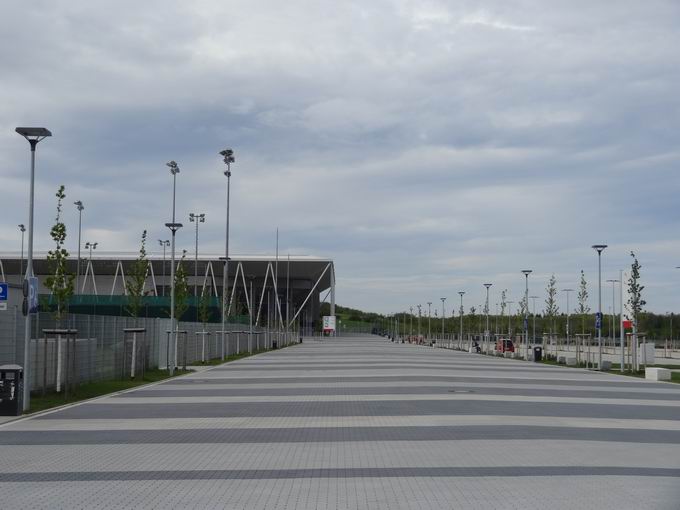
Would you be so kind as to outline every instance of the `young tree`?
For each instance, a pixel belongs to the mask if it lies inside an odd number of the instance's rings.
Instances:
[[[147,254],[145,249],[145,245],[148,231],[144,230],[141,237],[141,244],[138,257],[132,265],[127,278],[128,304],[126,311],[133,317],[138,318],[142,305],[145,294],[144,289],[148,268]]]
[[[586,316],[591,310],[588,304],[588,297],[587,284],[583,270],[581,270],[581,276],[578,295],[577,294],[578,302],[578,306],[575,310],[576,313],[581,316],[582,324],[582,334],[585,334],[585,322]]]
[[[207,289],[203,289],[200,298],[198,305],[198,317],[200,321],[203,325],[204,332],[206,323],[210,321],[212,314],[210,294]]]
[[[506,307],[507,307],[507,289],[504,289],[501,294],[500,312],[500,316],[501,318],[504,316]]]
[[[545,315],[549,320],[551,337],[553,336],[555,328],[555,318],[559,312],[559,308],[557,304],[557,299],[556,279],[554,274],[552,274],[546,289],[547,295],[546,302]]]
[[[66,315],[69,301],[74,292],[74,275],[68,272],[67,267],[67,262],[69,255],[68,251],[63,247],[66,239],[67,233],[65,224],[61,221],[62,203],[65,196],[65,186],[61,185],[56,194],[57,200],[57,214],[55,219],[55,223],[51,229],[50,236],[56,245],[54,249],[48,252],[47,258],[50,275],[45,281],[46,285],[50,290],[56,304],[56,309],[53,314],[55,319],[60,322]]]
[[[635,350],[637,350],[637,334],[639,330],[639,318],[640,320],[642,310],[646,302],[642,297],[642,291],[645,287],[639,284],[641,266],[638,261],[633,251],[630,254],[633,259],[630,276],[628,280],[629,299],[627,303],[628,309],[632,315],[629,319],[632,320],[633,330],[633,336],[636,346]]]
[[[470,324],[469,331],[472,332],[475,326],[476,311],[476,307],[472,306],[469,311],[468,318]]]
[[[177,321],[180,321],[183,315],[185,314],[189,307],[189,291],[186,272],[184,268],[184,262],[186,257],[186,253],[184,253],[179,261],[175,275],[175,317]]]

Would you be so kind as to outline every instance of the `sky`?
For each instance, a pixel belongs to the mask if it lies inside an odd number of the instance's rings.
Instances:
[[[278,226],[281,254],[326,256],[335,260],[338,304],[390,314],[430,302],[440,311],[442,296],[459,306],[458,291],[465,291],[465,309],[484,303],[484,283],[491,283],[491,309],[506,288],[510,300],[519,301],[524,291],[523,269],[531,269],[530,290],[542,310],[549,275],[556,274],[558,289],[577,288],[580,271],[585,270],[593,310],[597,305],[597,257],[591,244],[609,244],[602,257],[602,280],[614,278],[638,256],[648,311],[680,312],[680,247],[677,197],[680,184],[680,3],[673,0],[599,2],[590,0],[375,1],[128,1],[40,1],[2,3],[0,13],[0,252],[20,251],[19,223],[28,223],[29,145],[13,131],[16,126],[45,126],[54,134],[37,147],[35,250],[52,248],[48,233],[55,214],[57,186],[66,185],[67,249],[77,252],[77,200],[83,200],[83,241],[98,242],[100,252],[136,252],[142,230],[148,229],[152,253],[159,253],[171,212],[172,179],[165,162],[178,161],[177,216],[189,227],[188,212],[206,213],[200,232],[200,254],[221,254],[224,249],[226,180],[219,150],[233,148],[230,253],[273,254]],[[178,232],[178,248],[193,251],[193,229]],[[603,312],[611,308],[611,286],[603,284]],[[559,292],[560,310],[566,312],[565,293]]]

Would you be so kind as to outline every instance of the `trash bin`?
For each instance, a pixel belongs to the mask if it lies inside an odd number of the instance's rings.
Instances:
[[[543,349],[539,346],[535,346],[533,349],[534,358],[534,362],[541,362],[542,360],[542,353]]]
[[[0,416],[21,416],[23,409],[23,368],[18,365],[2,365],[0,368]]]
[[[278,341],[274,340],[272,342],[272,349],[275,350],[276,350],[278,346],[277,347],[277,342]]]

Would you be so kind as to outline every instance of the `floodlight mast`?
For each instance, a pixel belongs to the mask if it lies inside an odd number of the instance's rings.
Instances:
[[[29,211],[28,234],[28,245],[26,275],[26,279],[32,277],[33,273],[33,240],[34,218],[34,201],[35,159],[36,145],[45,138],[53,135],[48,129],[40,127],[18,127],[14,130],[26,139],[30,143],[31,158]],[[29,365],[30,357],[31,323],[31,313],[28,309],[25,317],[24,340],[24,364],[23,368],[24,372],[23,411],[27,411],[30,407],[30,369]]]
[[[81,257],[81,243],[82,221],[82,212],[84,209],[83,202],[79,200],[74,202],[74,205],[76,205],[79,215],[78,243],[78,256],[77,263],[76,286],[76,294],[79,294],[78,288],[79,288],[80,267]]]
[[[226,212],[225,254],[224,258],[223,277],[222,321],[222,359],[225,359],[225,336],[227,316],[228,275],[229,265],[229,233],[230,205],[230,182],[231,174],[230,165],[235,162],[234,151],[229,148],[222,150],[219,154],[223,157],[223,161],[227,167],[223,174],[227,177]]]
[[[180,171],[178,164],[174,160],[165,164],[170,168],[173,179],[172,219],[172,223],[166,223],[165,226],[169,228],[172,234],[171,249],[171,318],[171,342],[174,344],[170,350],[173,356],[172,362],[168,363],[171,377],[173,376],[176,363],[177,329],[175,323],[175,245],[176,231],[183,225],[176,222],[175,212],[176,208],[176,176]]]
[[[189,218],[190,222],[196,222],[195,231],[195,273],[194,292],[194,296],[198,297],[198,292],[197,288],[198,282],[198,247],[199,223],[205,223],[205,213],[190,213]]]

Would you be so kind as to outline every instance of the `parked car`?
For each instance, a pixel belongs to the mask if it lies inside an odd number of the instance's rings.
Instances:
[[[509,339],[499,339],[496,344],[496,351],[503,352],[515,352],[515,349],[513,341]]]

